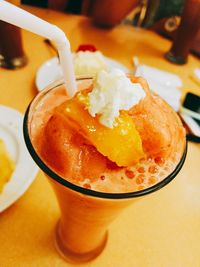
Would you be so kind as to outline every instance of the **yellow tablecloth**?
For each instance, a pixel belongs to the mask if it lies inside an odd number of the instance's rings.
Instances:
[[[81,266],[104,267],[189,267],[200,267],[200,261],[200,145],[189,143],[188,155],[183,169],[172,182],[160,191],[142,198],[124,211],[121,215],[110,227],[109,241],[103,253],[95,260]],[[54,246],[54,228],[59,216],[59,211],[54,194],[43,174],[40,172],[28,191],[13,205],[0,215],[0,267],[21,267],[72,266],[58,256]],[[190,55],[188,64],[181,66],[172,65],[163,58],[164,53],[169,49],[170,45],[169,41],[151,32],[134,28],[130,26],[121,25],[111,30],[98,29],[92,26],[90,19],[47,10],[28,7],[22,7],[62,28],[66,33],[71,42],[72,50],[76,50],[78,45],[84,43],[92,43],[107,56],[116,59],[131,69],[132,67],[131,59],[133,55],[137,55],[142,63],[168,70],[178,74],[183,80],[183,93],[189,91],[200,94],[200,87],[189,78],[195,67],[200,67],[200,60]],[[25,68],[14,71],[0,69],[0,103],[24,112],[28,104],[37,92],[34,82],[36,71],[43,62],[54,55],[53,51],[43,42],[43,38],[24,31],[23,36],[25,50],[29,59],[29,63]]]

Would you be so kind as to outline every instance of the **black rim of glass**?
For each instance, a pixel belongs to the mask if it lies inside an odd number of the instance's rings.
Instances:
[[[187,152],[187,143],[182,157],[181,159],[174,170],[164,179],[158,183],[152,186],[142,190],[124,193],[108,193],[96,191],[78,186],[68,181],[57,174],[46,165],[39,156],[35,150],[32,144],[29,136],[28,127],[28,117],[31,105],[35,98],[34,98],[30,104],[29,105],[25,113],[23,124],[23,131],[25,143],[30,154],[35,162],[45,174],[57,182],[66,187],[77,192],[81,193],[85,195],[106,199],[125,199],[138,197],[146,195],[150,193],[152,193],[160,189],[166,185],[171,181],[174,179],[181,169],[185,161]],[[60,84],[55,85],[59,87]]]

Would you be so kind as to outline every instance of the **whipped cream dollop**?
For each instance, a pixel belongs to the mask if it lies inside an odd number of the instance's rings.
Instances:
[[[90,115],[94,117],[99,113],[99,122],[105,126],[110,128],[114,127],[115,118],[119,116],[121,110],[128,110],[135,105],[139,103],[140,100],[144,98],[146,94],[142,87],[139,83],[132,83],[125,73],[118,69],[114,69],[106,71],[104,70],[98,72],[94,81],[92,93],[91,91],[88,95],[89,99],[88,111]]]
[[[96,75],[97,72],[101,70],[107,70],[108,68],[108,66],[102,53],[98,51],[94,52],[86,51],[79,51],[73,55],[73,60],[75,73],[77,76],[84,75],[88,75],[92,76]]]

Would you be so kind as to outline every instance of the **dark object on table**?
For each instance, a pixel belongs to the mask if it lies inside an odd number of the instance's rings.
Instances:
[[[1,35],[0,44],[0,67],[1,67],[9,69],[17,69],[22,67],[26,65],[28,61],[23,49],[21,33],[21,30],[17,27],[5,22],[1,21],[0,22],[0,37]]]
[[[187,93],[187,94],[184,100],[183,105],[186,108],[198,114],[199,114],[199,118],[200,116],[200,96],[196,95],[192,93]]]
[[[165,57],[171,62],[177,64],[185,64],[187,61],[189,53],[193,43],[194,42],[200,28],[200,1],[198,0],[186,0],[182,16],[181,17],[181,22],[179,27],[177,31],[171,48],[169,52],[167,53]]]
[[[133,20],[133,25],[143,27],[152,30],[169,39],[174,39],[181,21],[181,16],[183,12],[184,4],[187,1],[183,0],[144,0],[140,2],[142,3],[140,7],[136,13]],[[200,57],[200,27],[195,37],[191,44],[190,50],[195,55]],[[142,21],[139,20],[142,16]]]
[[[187,140],[190,141],[197,143],[200,143],[200,96],[196,95],[192,93],[187,93],[180,110],[180,114],[179,114],[182,120],[186,130],[187,134]]]
[[[187,141],[190,141],[196,143],[200,143],[200,137],[196,136],[192,134],[188,134],[186,135]]]

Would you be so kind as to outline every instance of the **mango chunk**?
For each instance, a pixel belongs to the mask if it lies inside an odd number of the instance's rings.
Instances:
[[[0,139],[0,191],[1,193],[3,189],[6,182],[8,182],[14,169],[14,163],[10,158],[6,150],[5,144],[4,144],[3,140]]]
[[[121,111],[120,116],[116,119],[114,128],[108,128],[99,123],[98,116],[93,117],[88,113],[87,108],[87,100],[82,93],[78,93],[74,98],[67,101],[57,108],[56,112],[58,112],[64,116],[67,121],[67,124],[74,128],[77,132],[83,135],[101,154],[105,156],[109,159],[114,162],[119,166],[130,166],[136,163],[145,156],[143,150],[142,146],[142,142],[139,134],[135,127],[134,123],[132,119],[125,111]]]

